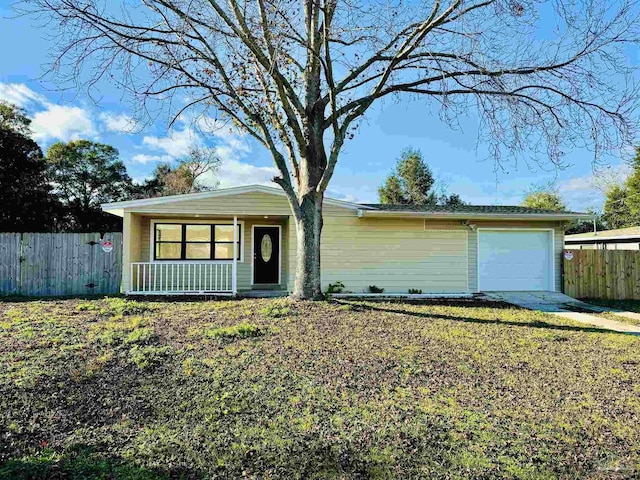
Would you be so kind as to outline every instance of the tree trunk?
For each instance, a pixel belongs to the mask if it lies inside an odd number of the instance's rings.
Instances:
[[[296,271],[296,275],[293,296],[298,299],[323,299],[321,287],[320,250],[321,234],[323,222],[322,215],[322,209],[323,193],[312,192],[303,197],[298,214],[294,217],[296,222],[297,236]]]

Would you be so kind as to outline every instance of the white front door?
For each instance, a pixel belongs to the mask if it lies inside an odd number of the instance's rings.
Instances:
[[[543,291],[555,290],[553,275],[553,234],[551,230],[478,230],[478,291],[530,291],[534,290]]]

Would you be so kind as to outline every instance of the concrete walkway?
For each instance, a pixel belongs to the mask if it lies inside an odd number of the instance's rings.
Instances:
[[[578,300],[558,292],[486,292],[485,296],[491,299],[509,303],[527,309],[540,311],[593,326],[618,332],[640,335],[640,326],[624,323],[594,315],[593,313],[611,312],[621,316],[636,319],[640,319],[640,314],[632,312],[624,312],[609,308],[592,305]]]

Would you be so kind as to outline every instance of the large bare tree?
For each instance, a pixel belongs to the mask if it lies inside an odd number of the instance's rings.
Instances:
[[[358,122],[377,101],[395,94],[435,101],[443,120],[455,125],[457,116],[471,110],[481,118],[481,140],[488,143],[497,168],[516,157],[560,166],[564,152],[572,148],[591,148],[596,155],[619,148],[633,137],[637,94],[625,49],[638,42],[638,3],[632,0],[365,0],[19,0],[19,9],[40,16],[48,30],[56,33],[54,71],[62,77],[91,87],[106,79],[120,85],[144,111],[158,113],[164,109],[175,119],[188,110],[231,122],[247,132],[268,149],[281,175],[272,180],[283,188],[290,203],[297,230],[297,267],[294,295],[302,299],[320,296],[320,247],[323,199],[345,142],[354,135]]]

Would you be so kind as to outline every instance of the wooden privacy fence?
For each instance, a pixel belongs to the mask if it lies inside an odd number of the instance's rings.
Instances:
[[[575,298],[593,298],[618,300],[631,299],[640,299],[640,251],[622,250],[567,250],[563,261],[564,271],[564,293]]]
[[[102,238],[96,233],[0,233],[0,295],[50,296],[120,293],[122,261],[122,232],[106,233]]]

